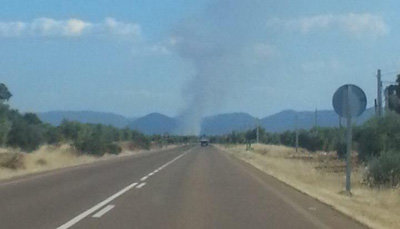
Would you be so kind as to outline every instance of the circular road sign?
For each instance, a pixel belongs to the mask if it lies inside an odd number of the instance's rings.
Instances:
[[[350,84],[346,84],[337,89],[333,97],[333,106],[336,113],[340,116],[345,118],[349,115],[352,117],[357,117],[361,115],[365,111],[367,103],[367,99],[365,94],[363,90],[359,87],[355,85]]]

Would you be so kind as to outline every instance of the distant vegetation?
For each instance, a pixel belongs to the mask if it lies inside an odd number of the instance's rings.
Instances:
[[[395,187],[400,185],[400,115],[395,112],[388,111],[384,117],[380,118],[375,117],[369,120],[361,126],[355,127],[353,138],[354,145],[353,149],[357,151],[359,162],[363,164],[367,167],[367,173],[365,178],[368,184],[372,186],[376,186],[387,185]],[[310,130],[299,130],[299,146],[312,152],[319,151],[336,151],[339,158],[343,158],[345,154],[345,130],[339,128],[317,127]],[[260,143],[290,146],[295,147],[296,131],[286,131],[282,133],[270,133],[261,127],[259,130],[259,137]],[[209,139],[214,143],[231,144],[239,144],[254,143],[256,140],[256,129],[252,129],[244,132],[233,132],[229,134],[221,136],[214,136]]]
[[[97,124],[110,125],[119,128],[123,128],[127,126],[135,118],[127,118],[121,115],[110,113],[105,112],[85,111],[49,111],[51,112],[37,113],[38,117],[44,122],[57,126],[61,124],[63,120],[76,121],[82,123],[88,123]]]
[[[303,129],[299,130],[299,146],[308,150],[312,152],[319,150],[320,151],[334,151],[342,148],[343,136],[344,131],[338,128],[318,127],[307,130]],[[295,146],[296,136],[296,131],[287,131],[280,133],[271,133],[260,127],[259,130],[259,139],[260,143],[290,146]],[[244,132],[233,132],[229,134],[221,136],[214,136],[210,138],[212,142],[221,143],[239,144],[252,143],[256,142],[257,133],[257,129],[255,128]]]
[[[121,152],[121,143],[126,142],[133,147],[143,149],[149,149],[152,144],[162,145],[167,144],[185,143],[194,140],[194,137],[186,137],[163,135],[157,135],[147,136],[137,131],[126,128],[122,129],[108,125],[96,124],[86,124],[74,121],[70,121],[64,120],[58,127],[43,123],[35,113],[28,113],[22,114],[16,110],[11,109],[6,103],[12,96],[5,84],[0,84],[0,146],[7,147],[19,148],[24,151],[30,152],[45,144],[55,144],[70,143],[79,153],[100,156],[106,153],[113,154],[117,154]]]

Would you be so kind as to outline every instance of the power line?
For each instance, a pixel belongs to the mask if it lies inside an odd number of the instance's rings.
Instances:
[[[380,74],[383,75],[387,75],[392,74],[399,73],[399,72],[397,69],[396,71],[384,72]]]
[[[389,84],[395,84],[398,82],[392,81],[381,81],[382,83]]]

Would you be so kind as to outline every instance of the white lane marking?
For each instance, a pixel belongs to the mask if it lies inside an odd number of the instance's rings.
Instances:
[[[83,219],[109,203],[113,200],[120,196],[131,189],[137,185],[137,183],[132,183],[134,184],[131,184],[126,187],[108,198],[82,213],[77,216],[66,223],[58,227],[57,229],[67,229],[69,228]]]
[[[89,209],[72,219],[66,223],[56,228],[59,229],[67,229],[71,227],[83,219],[95,212],[99,209],[106,205],[116,198],[128,191],[137,185],[139,183],[134,183],[129,185],[120,191],[111,196],[105,200],[101,202]],[[185,152],[172,160],[163,165],[162,168],[163,168],[169,165],[180,158],[184,156],[187,152]],[[147,183],[143,183],[142,184],[141,188],[142,187]],[[158,171],[160,170],[159,168]]]
[[[157,170],[159,171],[163,169],[171,164],[186,154],[186,152],[178,156],[172,160],[163,165],[159,168]]]
[[[109,211],[115,207],[115,205],[109,205],[107,206],[92,216],[94,218],[99,218],[101,217]]]
[[[146,176],[150,176],[154,175],[154,172],[151,173]]]
[[[144,182],[140,184],[135,188],[139,189],[145,186],[147,184]]]
[[[140,181],[145,181],[148,177],[149,176],[145,176],[141,178]]]

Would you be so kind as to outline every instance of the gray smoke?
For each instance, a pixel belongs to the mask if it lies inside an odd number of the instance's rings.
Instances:
[[[265,38],[262,32],[265,28],[266,17],[264,9],[267,7],[266,1],[254,0],[214,0],[205,10],[202,14],[187,20],[183,23],[174,31],[173,35],[176,40],[175,47],[180,56],[185,59],[190,61],[195,70],[195,75],[183,91],[183,95],[186,101],[186,107],[181,114],[182,120],[181,127],[179,132],[183,134],[191,134],[198,135],[201,130],[201,121],[204,115],[219,109],[223,106],[228,94],[238,85],[245,82],[254,70],[249,69],[254,67],[254,63],[260,56],[263,52],[263,47],[268,52],[269,46],[262,46]]]

